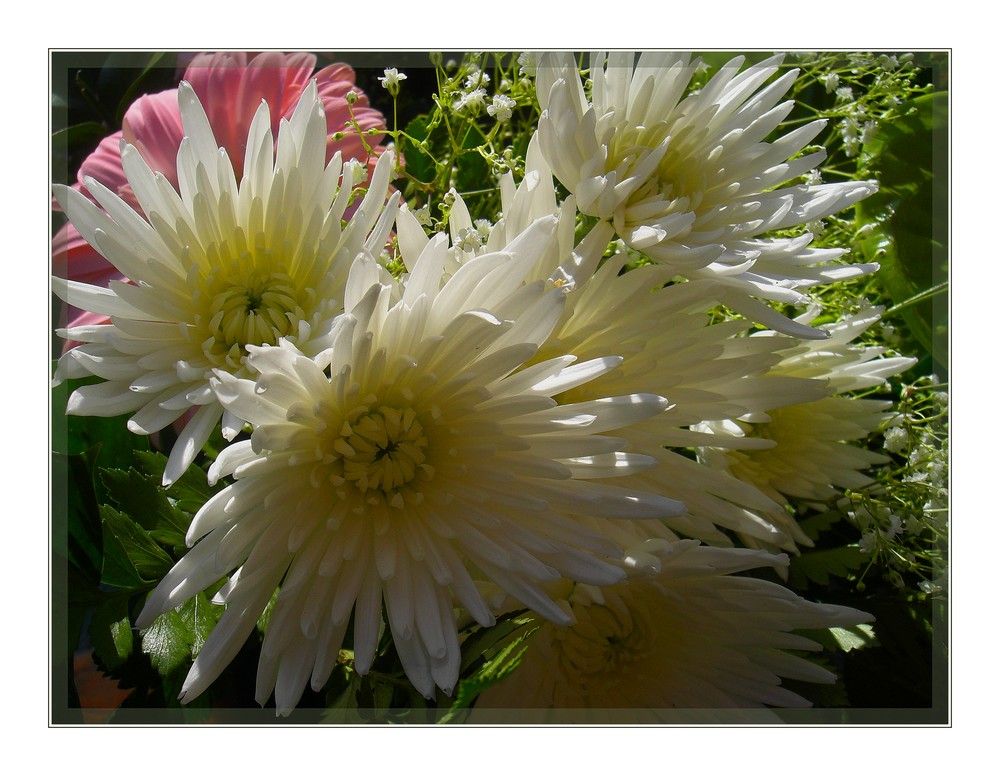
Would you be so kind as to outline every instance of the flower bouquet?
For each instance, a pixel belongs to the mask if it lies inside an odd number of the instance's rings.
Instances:
[[[948,460],[946,53],[570,52],[339,55],[271,52],[54,54],[53,341],[54,720],[60,723],[294,722],[653,723],[892,722],[891,709],[917,710],[916,722],[945,722]]]

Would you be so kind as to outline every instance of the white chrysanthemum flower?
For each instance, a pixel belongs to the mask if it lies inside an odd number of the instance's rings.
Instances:
[[[731,301],[732,290],[707,279],[663,287],[670,280],[671,270],[660,266],[645,266],[620,274],[627,256],[620,254],[600,262],[612,235],[609,223],[598,223],[580,244],[574,245],[575,210],[572,197],[558,207],[551,173],[533,140],[526,154],[525,178],[516,188],[509,175],[501,180],[503,214],[482,250],[502,250],[507,241],[535,218],[560,213],[557,235],[526,280],[548,282],[568,290],[562,316],[536,357],[543,358],[569,353],[585,361],[613,351],[624,358],[618,369],[556,397],[565,402],[593,400],[609,394],[649,392],[670,397],[671,410],[617,432],[629,439],[630,448],[657,459],[659,466],[634,476],[636,487],[658,492],[685,503],[688,512],[663,521],[667,529],[714,544],[731,544],[721,528],[752,536],[769,545],[795,549],[795,541],[808,542],[780,505],[751,485],[688,457],[688,449],[706,444],[706,436],[687,427],[706,421],[732,420],[760,407],[811,401],[826,395],[823,382],[797,378],[763,377],[780,359],[788,338],[743,338],[747,325],[739,320],[711,325],[709,312],[717,303]],[[476,253],[462,250],[460,238],[473,224],[461,197],[456,196],[448,218],[455,246],[449,256],[452,269]],[[420,254],[429,241],[411,214],[401,213],[397,220],[399,246],[404,262]],[[625,525],[644,535],[667,535],[656,522]],[[730,439],[731,444],[750,447],[768,442]]]
[[[528,640],[522,662],[507,679],[481,694],[476,708],[582,708],[711,709],[810,706],[801,696],[781,686],[782,678],[821,683],[834,683],[834,675],[793,652],[818,650],[820,645],[792,631],[850,625],[871,621],[870,615],[845,607],[812,603],[772,581],[733,575],[751,569],[787,566],[787,556],[752,550],[700,546],[695,541],[651,542],[660,566],[652,575],[635,577],[601,590],[585,584],[572,587],[567,599],[577,621],[570,627],[544,623]]]
[[[571,355],[528,364],[559,318],[566,297],[561,290],[522,281],[553,237],[555,218],[540,219],[502,251],[474,257],[443,281],[448,242],[442,234],[429,241],[401,286],[370,258],[356,259],[346,289],[347,309],[328,338],[329,347],[312,360],[282,339],[277,347],[250,347],[249,364],[260,373],[256,381],[236,378],[219,369],[215,388],[224,406],[254,424],[252,438],[224,449],[209,473],[212,480],[232,474],[237,479],[197,513],[187,537],[193,548],[162,580],[139,619],[140,627],[237,568],[217,598],[228,608],[195,661],[181,693],[186,701],[203,691],[237,652],[276,588],[281,587],[263,643],[256,698],[264,703],[273,691],[280,713],[293,708],[308,681],[319,690],[332,672],[353,609],[354,668],[365,674],[376,654],[383,599],[394,642],[412,685],[430,698],[436,685],[449,693],[458,679],[460,656],[454,611],[457,603],[483,626],[495,622],[471,575],[487,578],[544,617],[567,625],[572,618],[544,592],[543,583],[562,577],[600,586],[620,580],[622,549],[583,519],[660,517],[681,512],[684,506],[661,496],[593,481],[630,474],[655,462],[623,451],[622,439],[605,434],[664,411],[666,400],[651,394],[623,395],[578,404],[557,403],[552,396],[598,377],[620,364],[614,355],[577,364]]]
[[[825,502],[843,488],[857,489],[872,483],[863,470],[888,460],[885,456],[850,443],[865,439],[890,417],[892,402],[844,395],[885,385],[887,378],[905,371],[917,361],[909,357],[882,357],[886,348],[851,344],[859,335],[879,320],[883,308],[871,308],[822,327],[831,333],[830,339],[795,344],[782,351],[782,358],[765,379],[807,378],[825,386],[826,395],[818,400],[792,404],[770,401],[752,408],[748,414],[736,420],[706,424],[700,429],[715,434],[720,438],[755,440],[763,444],[755,449],[703,449],[703,458],[707,464],[727,470],[737,478],[753,484],[776,501],[783,503],[789,497]],[[815,308],[796,319],[806,324],[819,313]],[[749,338],[782,340],[764,335]]]
[[[221,417],[225,436],[232,439],[244,423],[240,415],[224,411],[208,384],[214,368],[244,377],[247,346],[274,344],[283,336],[308,354],[343,308],[343,291],[352,259],[363,250],[379,251],[386,242],[398,194],[383,214],[393,161],[391,152],[380,158],[368,192],[345,229],[341,221],[350,203],[356,163],[342,165],[339,153],[325,167],[326,119],[313,82],[305,91],[290,120],[282,120],[276,148],[271,134],[268,105],[261,103],[249,131],[244,169],[239,185],[226,152],[217,145],[202,106],[190,86],[182,82],[178,94],[185,136],[178,153],[179,192],[150,170],[135,147],[122,143],[122,163],[145,218],[91,178],[85,183],[103,211],[74,189],[56,186],[55,196],[79,232],[132,283],[113,281],[107,289],[53,277],[53,290],[72,306],[110,316],[111,324],[71,328],[58,332],[68,339],[86,343],[67,352],[60,360],[55,379],[96,375],[106,381],[75,390],[67,406],[68,414],[112,416],[135,412],[127,424],[134,433],[149,434],[164,428],[192,408],[197,408],[172,449],[164,475],[165,486],[176,480],[190,464]]]
[[[826,154],[822,150],[790,160],[816,137],[826,122],[813,121],[766,143],[792,109],[793,101],[778,102],[797,76],[793,70],[761,88],[779,70],[780,56],[741,70],[742,56],[730,61],[698,92],[684,96],[696,68],[686,53],[646,52],[637,59],[629,51],[591,56],[592,102],[587,99],[571,54],[545,54],[538,69],[537,94],[543,111],[538,130],[543,152],[559,181],[575,195],[581,212],[611,221],[627,244],[689,278],[714,278],[751,295],[788,304],[806,301],[799,289],[856,276],[878,269],[876,264],[839,265],[832,262],[846,251],[810,248],[811,233],[791,238],[766,237],[767,233],[812,222],[846,208],[875,191],[874,183],[852,181],[825,185],[786,185],[816,167]]]

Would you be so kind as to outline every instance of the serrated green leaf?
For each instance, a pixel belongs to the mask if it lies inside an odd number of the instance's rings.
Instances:
[[[329,724],[362,723],[367,721],[359,711],[358,700],[358,693],[363,681],[357,674],[350,672],[346,688],[342,690],[332,702],[328,703],[322,717],[322,722]]]
[[[171,559],[150,537],[143,529],[128,516],[107,505],[101,505],[100,510],[103,531],[104,557],[101,579],[103,584],[130,590],[145,589],[163,577],[173,564]]]
[[[464,640],[461,647],[462,655],[460,674],[464,675],[476,662],[481,660],[493,649],[514,632],[530,624],[534,621],[523,610],[507,614],[499,618],[492,627],[481,627]]]
[[[179,608],[178,614],[182,623],[187,630],[191,657],[195,658],[201,650],[205,642],[225,610],[225,606],[212,604],[204,593],[198,593]]]
[[[186,664],[190,657],[191,651],[187,628],[178,613],[172,610],[157,617],[150,626],[143,632],[142,641],[143,652],[149,655],[151,663],[161,675],[167,676]]]
[[[191,521],[190,515],[177,507],[168,496],[159,479],[130,468],[128,471],[101,469],[100,476],[111,500],[125,513],[150,532],[150,537],[163,544],[183,551],[187,529]]]
[[[816,642],[826,649],[834,652],[841,651],[848,652],[852,650],[870,646],[876,643],[876,637],[872,626],[867,624],[860,624],[855,626],[842,627],[838,626],[829,628],[802,630],[800,633]]]
[[[845,577],[862,566],[866,559],[858,546],[852,545],[830,549],[811,551],[791,558],[789,566],[789,580],[794,587],[804,587],[810,581],[823,585],[829,584],[830,576]]]
[[[856,649],[862,648],[871,645],[875,640],[875,634],[872,626],[867,624],[859,624],[854,626],[844,627],[834,627],[829,629],[831,636],[836,642],[840,650],[847,652]]]
[[[167,677],[196,658],[225,610],[224,606],[212,604],[205,593],[200,592],[179,607],[160,616],[143,632],[142,645],[143,651],[149,655],[153,665],[162,676]]]
[[[113,668],[123,663],[131,655],[133,646],[133,637],[131,624],[128,613],[128,596],[110,595],[93,612],[88,632],[98,657],[106,667]]]
[[[117,469],[101,469],[99,475],[111,499],[123,513],[127,514],[146,530],[151,530],[157,526],[157,514],[164,509],[169,510],[170,506],[165,495],[155,482],[131,467],[128,471]]]
[[[193,515],[213,496],[225,486],[222,482],[213,487],[209,487],[206,473],[196,466],[190,466],[185,473],[166,490],[166,495],[176,507]],[[135,451],[134,457],[140,469],[157,483],[161,482],[167,459],[163,454],[153,451]]]
[[[483,691],[508,677],[519,665],[529,646],[526,642],[539,626],[533,622],[522,626],[525,630],[511,637],[482,667],[466,679],[460,681],[455,693],[455,699],[448,711],[439,721],[443,724],[458,721],[475,700]]]
[[[814,541],[818,539],[821,533],[825,532],[842,519],[843,515],[833,510],[816,513],[806,518],[799,521],[799,526],[808,537]]]

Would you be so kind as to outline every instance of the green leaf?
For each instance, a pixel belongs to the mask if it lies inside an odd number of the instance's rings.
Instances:
[[[179,669],[188,665],[199,653],[225,610],[225,606],[212,604],[205,592],[199,592],[179,607],[156,618],[151,626],[143,632],[142,650],[150,656],[152,664],[163,677],[167,677]]]
[[[225,483],[219,483],[214,487],[209,487],[206,473],[196,466],[192,466],[166,491],[166,495],[177,508],[193,515],[213,496],[225,487]],[[157,483],[161,482],[167,459],[164,455],[158,452],[136,451],[134,457],[142,471]]]
[[[52,454],[53,551],[58,555],[65,558],[96,588],[100,578],[102,550],[102,532],[98,507],[93,480],[93,467],[101,448],[96,447],[77,455]]]
[[[98,657],[107,668],[113,668],[123,663],[131,655],[133,646],[133,636],[128,611],[128,596],[119,595],[109,595],[95,610],[92,615],[90,627],[88,632]]]
[[[519,665],[529,645],[525,642],[537,630],[538,624],[533,620],[520,624],[521,632],[514,631],[505,644],[468,678],[460,681],[455,693],[455,699],[448,712],[438,721],[443,724],[460,721],[466,711],[483,691],[508,677]]]
[[[801,634],[815,641],[828,650],[848,652],[853,650],[871,646],[876,643],[876,637],[872,626],[867,624],[860,624],[846,627],[832,627],[827,629],[807,630],[800,631]]]
[[[143,90],[143,86],[151,72],[154,68],[161,64],[165,56],[164,52],[156,52],[149,55],[148,61],[138,76],[131,83],[126,90],[119,103],[116,113],[117,124],[121,124],[125,114],[137,95]]]
[[[419,181],[425,183],[432,183],[436,176],[436,166],[432,157],[418,149],[418,143],[427,139],[428,135],[427,121],[419,116],[408,123],[405,129],[405,134],[409,137],[402,137],[400,143],[402,156],[405,161],[405,168],[407,172]]]
[[[181,606],[178,612],[181,622],[187,630],[191,657],[196,658],[208,637],[225,610],[225,606],[212,604],[204,593],[200,592]]]
[[[460,672],[463,676],[472,666],[481,661],[505,639],[516,631],[534,622],[531,617],[525,615],[525,610],[520,610],[500,617],[492,627],[481,627],[465,639],[462,644],[462,658]]]
[[[866,559],[858,546],[851,545],[831,549],[808,552],[792,557],[789,566],[789,579],[792,586],[801,588],[807,586],[807,580],[823,585],[829,584],[830,576],[845,577],[857,570],[865,563]]]
[[[79,145],[95,143],[107,135],[107,131],[103,125],[97,122],[91,121],[78,124],[55,131],[52,135],[52,143],[57,144],[61,143],[69,147]]]
[[[837,644],[839,649],[846,652],[871,645],[875,640],[875,634],[872,626],[867,624],[859,624],[854,626],[844,627],[834,627],[829,629],[830,634]]]
[[[859,242],[867,261],[879,261],[882,266],[877,276],[893,303],[885,318],[900,317],[916,341],[934,356],[940,369],[947,365],[947,294],[930,292],[934,289],[946,290],[948,273],[948,104],[946,91],[919,97],[901,106],[902,117],[883,123],[862,150],[864,157],[878,173],[880,191],[859,204],[857,210],[860,221],[876,226],[874,231]]]
[[[466,194],[493,187],[488,164],[484,158],[475,150],[486,143],[486,138],[476,125],[469,123],[467,132],[462,142],[461,147],[469,150],[458,157],[456,164],[458,171],[456,177],[456,188],[460,194]]]
[[[180,555],[186,553],[185,536],[191,521],[191,515],[175,506],[160,483],[160,479],[142,473],[134,469],[126,471],[105,469],[100,472],[101,479],[107,489],[110,499],[122,510],[149,532],[151,538],[167,546],[174,548],[175,554]],[[198,507],[204,502],[199,500]]]
[[[109,468],[124,468],[131,462],[133,449],[149,450],[148,437],[129,433],[126,424],[126,415],[110,418],[83,416],[66,416],[65,411],[69,395],[79,387],[99,381],[95,378],[67,380],[52,389],[51,407],[52,411],[52,444],[55,451],[69,455],[79,454],[98,446],[100,450],[99,465]]]
[[[828,510],[824,512],[819,512],[799,521],[799,526],[808,537],[815,542],[818,539],[820,534],[828,530],[835,524],[841,520],[842,514],[833,510]]]
[[[102,505],[100,509],[105,553],[101,579],[102,584],[129,590],[138,590],[147,588],[163,577],[172,565],[173,561],[150,537],[143,529],[128,516],[107,505]]]
[[[191,655],[191,649],[187,628],[178,613],[172,610],[157,617],[149,628],[142,633],[142,651],[149,655],[152,665],[161,675],[166,676],[186,665]]]

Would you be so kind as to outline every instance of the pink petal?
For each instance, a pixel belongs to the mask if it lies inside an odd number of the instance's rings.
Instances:
[[[119,131],[103,139],[98,146],[83,162],[78,173],[78,183],[73,187],[90,196],[83,185],[84,177],[91,177],[99,181],[113,191],[117,192],[129,185],[121,164],[119,144],[123,133]]]
[[[146,162],[154,172],[161,172],[173,185],[177,186],[176,157],[183,135],[176,88],[155,94],[141,96],[130,106],[123,119],[123,135],[127,142],[136,147]],[[118,165],[120,170],[121,163],[119,158]]]

